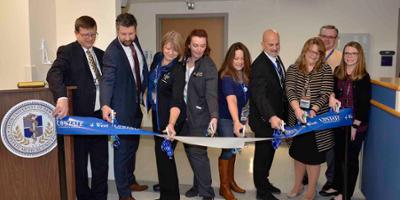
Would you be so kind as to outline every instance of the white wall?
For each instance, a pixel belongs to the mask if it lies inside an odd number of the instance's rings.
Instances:
[[[57,46],[64,45],[76,40],[74,33],[74,23],[77,18],[83,15],[88,15],[92,17],[96,20],[97,26],[97,31],[99,34],[96,41],[95,46],[96,46],[104,50],[112,40],[116,37],[115,22],[116,17],[120,12],[119,0],[84,0],[86,1],[78,0],[56,0],[56,22],[57,28],[56,32],[57,42]]]
[[[42,39],[46,41],[47,51],[49,60],[53,61],[55,59],[56,51],[56,25],[55,18],[56,14],[55,7],[55,0],[42,0],[38,1],[29,1],[29,17],[30,39],[31,66],[32,80],[45,80],[47,72],[50,66],[49,64],[43,64],[42,60],[42,56],[41,43]]]
[[[0,3],[0,25],[1,29],[0,46],[0,89],[15,89],[17,81],[31,81],[31,75],[30,43],[29,32],[29,5],[27,0],[2,0]]]
[[[335,24],[342,33],[367,33],[371,34],[370,49],[371,63],[367,70],[374,76],[394,76],[395,67],[379,67],[380,62],[378,54],[379,50],[396,50],[398,21],[398,15],[400,4],[400,0],[385,0],[381,1],[371,0],[338,0],[332,1],[322,0],[236,0],[234,1],[201,1],[195,3],[195,10],[187,10],[185,2],[143,3],[134,3],[129,10],[138,18],[138,33],[143,47],[154,52],[156,47],[155,41],[156,35],[156,14],[181,14],[204,13],[228,13],[228,45],[240,41],[246,44],[254,58],[258,55],[261,49],[260,45],[262,32],[267,28],[275,28],[281,33],[281,56],[286,67],[294,62],[300,52],[302,46],[307,39],[318,34],[320,26],[327,24]]]
[[[2,45],[0,47],[0,89],[16,89],[16,83],[20,81],[45,80],[46,75],[50,65],[42,64],[40,46],[42,38],[46,40],[48,49],[49,58],[53,61],[56,56],[56,51],[59,46],[67,44],[75,40],[74,31],[74,23],[75,19],[82,15],[88,15],[94,17],[98,25],[98,31],[99,35],[95,45],[104,50],[110,42],[115,38],[115,16],[121,12],[119,0],[87,0],[83,1],[77,0],[2,0],[0,3],[0,27],[2,27],[0,41]]]

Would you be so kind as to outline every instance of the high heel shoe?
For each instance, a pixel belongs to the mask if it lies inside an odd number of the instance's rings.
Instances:
[[[315,194],[314,194],[310,196],[309,196],[305,193],[302,200],[314,200],[315,198]]]
[[[292,192],[287,193],[287,197],[290,198],[294,198],[298,196],[300,196],[303,191],[303,186],[301,189],[296,192],[290,191]]]

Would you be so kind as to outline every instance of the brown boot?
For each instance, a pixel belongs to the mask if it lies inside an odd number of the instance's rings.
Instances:
[[[236,199],[231,191],[230,186],[230,179],[228,171],[229,160],[227,160],[219,159],[219,166],[220,184],[220,195],[222,196],[227,200],[236,200]]]
[[[230,186],[233,191],[239,193],[245,193],[246,191],[246,190],[238,186],[236,182],[235,183],[234,174],[234,167],[235,163],[236,155],[233,155],[229,160],[228,172],[230,179]]]

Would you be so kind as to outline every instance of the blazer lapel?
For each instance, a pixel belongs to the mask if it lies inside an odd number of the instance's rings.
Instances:
[[[84,50],[78,42],[76,42],[75,51],[78,55],[80,60],[82,61],[80,66],[82,67],[86,74],[88,78],[90,77],[94,82],[94,79],[86,56],[86,52]]]
[[[121,55],[123,55],[124,59],[121,61],[125,63],[123,63],[123,66],[125,66],[129,69],[126,70],[128,70],[130,75],[129,75],[130,77],[133,81],[136,86],[136,82],[135,84],[132,68],[130,64],[129,60],[125,52],[125,51],[122,46],[117,37],[115,40],[115,42],[117,47],[120,52]]]

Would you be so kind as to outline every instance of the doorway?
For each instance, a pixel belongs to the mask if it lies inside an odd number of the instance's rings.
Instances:
[[[156,24],[157,26],[156,31],[157,33],[156,38],[157,50],[160,50],[160,45],[162,37],[165,33],[171,30],[174,30],[182,34],[184,41],[193,29],[203,29],[207,31],[209,45],[211,49],[210,57],[212,58],[215,63],[217,68],[219,69],[223,61],[225,52],[227,48],[227,35],[228,13],[214,13],[212,14],[188,14],[156,15]]]

